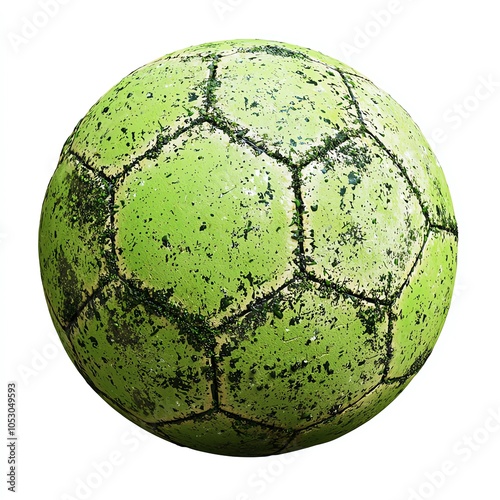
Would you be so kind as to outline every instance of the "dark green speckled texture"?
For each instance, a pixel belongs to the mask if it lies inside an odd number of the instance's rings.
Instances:
[[[359,426],[384,409],[408,384],[428,358],[442,328],[451,300],[457,260],[457,229],[450,195],[440,166],[417,126],[395,101],[360,74],[336,60],[310,50],[275,42],[247,40],[207,44],[170,54],[131,73],[94,105],[66,142],[43,204],[39,238],[40,263],[44,290],[54,324],[71,359],[88,383],[114,408],[135,423],[169,441],[203,451],[228,455],[259,456],[291,451],[333,440]]]

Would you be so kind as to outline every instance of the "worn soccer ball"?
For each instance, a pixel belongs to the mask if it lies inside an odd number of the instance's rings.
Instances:
[[[425,138],[407,113],[389,96],[362,75],[338,61],[308,49],[276,42],[248,40],[206,44],[167,55],[131,73],[100,99],[83,118],[65,144],[43,204],[39,236],[42,281],[51,316],[69,357],[92,388],[120,413],[143,428],[171,442],[204,451],[226,455],[259,456],[287,452],[333,440],[371,419],[400,394],[426,361],[443,326],[452,296],[457,254],[457,228],[449,191],[442,171]]]

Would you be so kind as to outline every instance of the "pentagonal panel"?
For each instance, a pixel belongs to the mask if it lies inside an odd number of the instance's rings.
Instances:
[[[198,58],[180,60],[170,60],[167,56],[138,69],[125,78],[101,98],[91,109],[75,130],[67,146],[80,154],[95,168],[109,175],[115,175],[154,144],[158,134],[170,135],[176,131],[191,124],[199,115],[199,110],[203,105],[204,96],[201,87],[209,74],[208,64]]]
[[[386,153],[375,144],[371,138],[361,137],[347,141],[330,153],[320,162],[314,162],[303,168],[301,191],[305,207],[304,222],[305,249],[307,253],[311,271],[319,277],[331,280],[337,284],[363,296],[385,300],[398,291],[410,271],[423,244],[425,233],[425,219],[418,202],[410,187]]]
[[[352,403],[381,380],[386,359],[387,317],[385,310],[360,300],[317,289],[306,283],[291,285],[285,290],[266,301],[257,303],[246,316],[231,324],[226,325],[218,346],[219,403],[222,408],[247,418],[288,429],[301,428],[336,412]]]
[[[339,414],[316,425],[310,427],[300,432],[286,448],[281,452],[289,452],[321,444],[336,439],[360,426],[378,414],[394,400],[406,387],[413,378],[408,378],[407,380],[388,384],[384,383],[379,385],[354,404]]]
[[[392,347],[393,351],[388,377],[400,377],[410,372],[420,368],[435,344],[444,324],[451,301],[456,271],[457,255],[457,240],[454,235],[440,231],[431,231],[421,256],[406,285],[394,306],[394,319],[392,329],[393,340]]]
[[[237,145],[221,132],[205,125],[185,134],[165,147],[156,159],[142,161],[118,186],[116,201],[118,211],[115,217],[117,250],[120,270],[123,275],[155,290],[170,290],[174,299],[190,312],[201,312],[205,315],[226,314],[244,307],[251,299],[285,283],[292,275],[292,254],[295,247],[290,227],[294,210],[291,176],[287,169],[265,155],[256,156],[251,148]]]
[[[290,433],[284,430],[277,429],[239,418],[237,415],[228,415],[222,412],[211,412],[199,417],[180,422],[155,426],[152,432],[159,436],[176,443],[180,443],[193,449],[206,452],[232,456],[263,456],[276,453],[285,446],[290,437]]]
[[[378,88],[371,82],[353,75],[347,75],[348,80],[367,126],[397,158],[419,195],[432,223],[456,230],[456,223],[450,193],[442,170],[428,143],[419,128],[404,109],[386,93]]]
[[[66,324],[73,318],[85,301],[98,286],[99,281],[108,273],[106,262],[111,259],[110,226],[110,186],[101,178],[83,166],[73,156],[66,156],[61,159],[47,189],[41,216],[39,235],[39,254],[44,291],[55,315],[62,324]]]
[[[162,420],[173,420],[206,411],[212,404],[212,369],[209,360],[203,351],[192,346],[173,318],[169,320],[156,314],[146,296],[142,296],[122,283],[114,283],[107,286],[92,299],[79,316],[70,333],[70,339],[74,353],[68,352],[83,375],[101,392],[122,411],[127,410],[133,416],[147,422]]]
[[[358,128],[360,124],[355,107],[351,100],[344,98],[347,90],[340,74],[325,66],[301,57],[281,56],[257,47],[255,52],[237,52],[222,58],[218,64],[216,78],[219,84],[215,89],[215,107],[256,143],[265,145],[268,149],[297,161],[304,158],[306,152],[313,146],[323,145],[336,136],[339,132]]]

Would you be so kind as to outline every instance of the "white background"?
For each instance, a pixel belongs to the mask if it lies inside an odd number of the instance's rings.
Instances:
[[[42,0],[10,0],[2,3],[2,102],[0,226],[1,321],[4,380],[0,394],[2,435],[6,434],[6,381],[18,381],[19,467],[17,498],[25,500],[201,498],[223,500],[324,498],[328,499],[417,500],[499,499],[500,424],[498,288],[499,148],[500,75],[498,15],[491,0],[468,2],[421,0],[365,0],[339,2],[314,0],[175,0],[171,1],[79,0],[52,0],[50,16],[43,14]],[[316,49],[352,65],[388,92],[407,109],[432,142],[445,171],[454,201],[460,232],[459,269],[453,303],[444,329],[430,360],[400,397],[372,421],[337,441],[285,456],[256,459],[219,457],[177,447],[137,429],[94,394],[69,361],[56,337],[44,302],[37,260],[37,231],[42,198],[64,142],[79,119],[102,94],[132,70],[168,52],[200,43],[233,38],[258,38],[285,41]],[[7,449],[3,444],[0,461],[6,473]],[[0,488],[9,495],[3,471]]]

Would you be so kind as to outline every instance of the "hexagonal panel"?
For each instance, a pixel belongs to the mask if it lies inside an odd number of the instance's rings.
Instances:
[[[109,398],[105,394],[98,390],[91,384],[91,385],[94,390],[108,405],[127,419],[140,427],[145,430],[151,432],[150,428],[151,424],[143,420],[117,404],[117,402]],[[88,384],[90,380],[86,380]]]
[[[393,352],[388,377],[402,377],[414,367],[419,368],[433,348],[443,327],[451,300],[455,278],[457,258],[457,241],[454,235],[440,231],[431,231],[421,256],[406,285],[394,306],[394,319],[392,329],[393,340],[392,344]]]
[[[331,152],[320,162],[314,162],[303,168],[301,192],[305,208],[304,220],[305,250],[310,260],[314,262],[309,268],[318,277],[327,279],[358,294],[368,297],[386,300],[399,290],[411,269],[424,241],[426,228],[425,219],[418,201],[407,182],[385,152],[368,136],[348,140]]]
[[[322,145],[341,131],[358,129],[360,125],[356,110],[350,99],[345,99],[347,88],[338,72],[305,58],[289,56],[281,56],[257,47],[255,52],[237,52],[226,56],[219,61],[216,76],[219,86],[215,88],[215,108],[231,121],[237,123],[238,128],[246,131],[246,136],[258,143],[263,142],[267,149],[278,153],[295,161],[300,160],[311,147]]]
[[[245,317],[227,325],[218,341],[219,404],[222,408],[247,418],[287,429],[299,429],[337,412],[357,399],[380,382],[384,369],[388,320],[385,310],[361,300],[336,294],[316,287],[309,283],[298,283],[289,287],[266,301],[257,303]]]
[[[291,434],[286,431],[269,427],[220,412],[210,412],[205,415],[177,423],[159,425],[152,429],[153,433],[174,443],[179,442],[196,450],[232,456],[263,456],[276,453],[285,446]]]
[[[107,260],[111,258],[110,225],[110,187],[105,181],[83,166],[73,156],[66,156],[61,159],[48,187],[41,216],[39,235],[39,250],[40,264],[43,269],[42,278],[45,293],[59,322],[66,324],[73,318],[85,301],[98,286],[99,281],[108,273]]]
[[[357,428],[378,414],[392,402],[406,387],[413,378],[409,378],[403,382],[396,382],[389,384],[381,384],[343,412],[325,421],[301,431],[293,440],[282,452],[284,453],[293,451],[324,443],[338,438]]]
[[[116,196],[117,213],[115,218],[118,259],[122,275],[137,280],[148,288],[171,291],[174,299],[190,312],[200,312],[205,315],[225,315],[244,307],[251,299],[283,284],[292,276],[294,243],[290,227],[294,210],[291,176],[286,168],[265,155],[256,156],[251,148],[231,142],[225,134],[205,124],[186,133],[165,147],[155,160],[143,160],[118,186]]]
[[[130,411],[131,415],[147,422],[182,418],[208,410],[212,405],[212,387],[213,373],[210,361],[203,352],[193,347],[175,324],[164,317],[156,315],[148,303],[147,297],[142,297],[122,283],[112,283],[97,294],[81,313],[70,333],[70,339],[74,353],[68,352],[81,372],[103,393],[115,404]]]
[[[223,57],[237,52],[244,53],[251,53],[270,54],[279,57],[288,57],[309,60],[314,60],[330,67],[330,69],[336,69],[348,73],[355,74],[361,76],[357,71],[341,62],[322,53],[306,48],[291,44],[276,41],[240,39],[227,41],[211,42],[203,44],[171,53],[168,57],[185,57],[185,55],[203,57],[218,55]]]
[[[61,342],[65,350],[73,361],[75,355],[72,354],[73,350],[67,331],[69,327],[63,325],[55,313],[50,302],[46,296],[45,296],[49,314],[52,320],[54,326]]]
[[[331,68],[333,68],[345,74],[352,74],[364,78],[362,74],[348,65],[340,61],[321,52],[307,48],[302,48],[299,46],[288,44],[283,44],[285,48],[305,54],[309,58],[317,61]],[[273,41],[269,44],[273,45]]]
[[[358,103],[367,126],[398,159],[401,163],[413,185],[417,190],[433,224],[441,225],[450,229],[456,229],[456,223],[450,193],[442,170],[428,143],[419,128],[404,109],[386,93],[378,88],[371,82],[353,75],[346,75],[347,79],[352,88],[353,93]]]
[[[171,60],[166,56],[142,67],[131,73],[102,97],[91,109],[75,130],[67,146],[84,157],[89,164],[108,175],[114,175],[121,172],[123,168],[151,147],[160,133],[170,135],[176,131],[191,124],[199,115],[199,108],[203,107],[204,92],[200,88],[209,75],[208,63],[198,58],[178,60]]]

